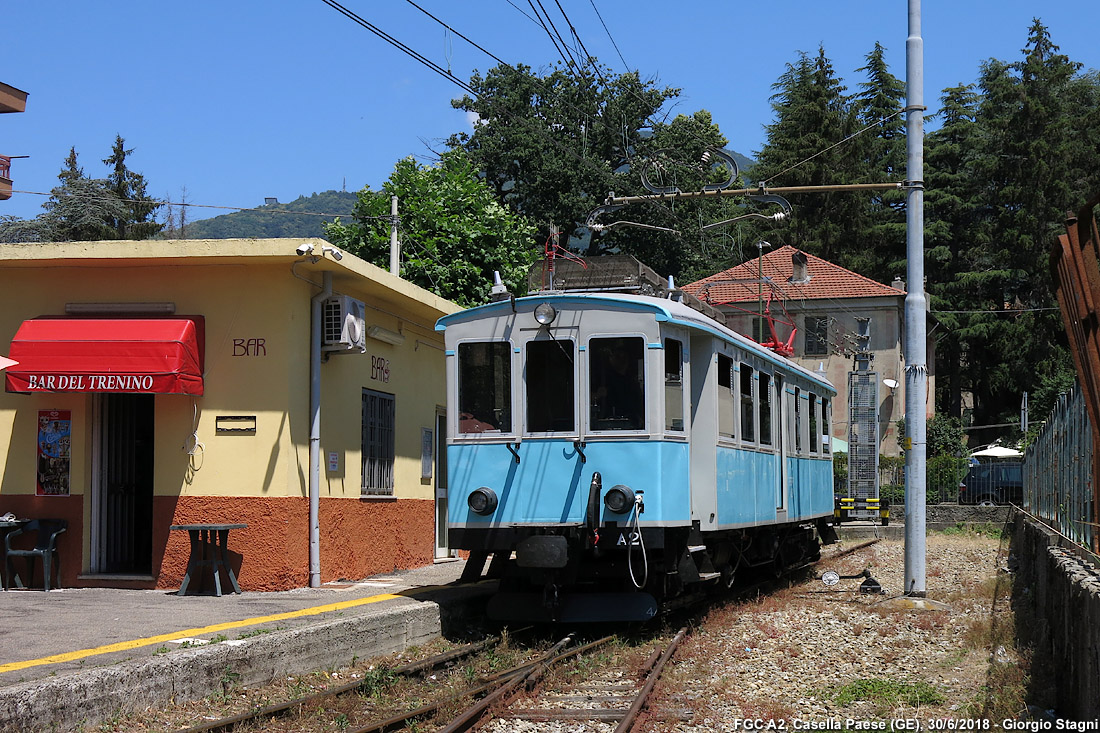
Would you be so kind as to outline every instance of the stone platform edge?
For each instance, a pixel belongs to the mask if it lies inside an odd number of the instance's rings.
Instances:
[[[221,642],[154,655],[150,649],[149,657],[0,687],[0,731],[48,731],[89,729],[119,714],[135,712],[151,707],[198,700],[216,693],[223,694],[231,687],[265,685],[280,677],[348,666],[355,660],[393,653],[437,639],[441,634],[441,616],[439,604],[429,601],[409,602],[366,615],[347,616],[295,629],[288,629],[233,642]]]

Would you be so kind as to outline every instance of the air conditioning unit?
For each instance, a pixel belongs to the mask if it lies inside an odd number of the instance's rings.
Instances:
[[[366,351],[365,304],[361,301],[342,295],[334,295],[323,302],[322,323],[323,343],[327,351],[353,350]]]

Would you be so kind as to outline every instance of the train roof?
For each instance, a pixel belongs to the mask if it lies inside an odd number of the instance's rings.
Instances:
[[[545,292],[515,299],[516,306],[527,305],[533,306],[545,301],[587,303],[605,303],[615,307],[652,313],[656,321],[670,323],[709,332],[721,338],[735,343],[765,360],[790,371],[795,372],[815,382],[826,385],[835,392],[835,388],[826,378],[766,349],[758,343],[738,333],[689,306],[675,300],[650,296],[614,293],[578,293]],[[507,314],[512,310],[511,299],[474,307],[445,316],[438,320],[435,329],[444,332],[448,326],[480,318]]]

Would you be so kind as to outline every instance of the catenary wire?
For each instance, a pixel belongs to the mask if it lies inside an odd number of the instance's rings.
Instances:
[[[631,70],[609,29],[595,3],[595,0],[590,0],[590,3],[613,46],[620,59],[622,62],[627,73],[629,73]]]

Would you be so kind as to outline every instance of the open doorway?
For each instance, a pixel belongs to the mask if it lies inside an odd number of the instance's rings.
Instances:
[[[447,424],[445,411],[440,408],[436,411],[434,439],[435,505],[436,524],[435,539],[435,560],[453,558],[456,554],[449,548],[448,531],[447,452]]]
[[[153,512],[155,399],[153,395],[102,394],[97,396],[96,440],[97,466],[93,488],[92,555],[91,572],[101,574],[149,576],[152,571],[152,532]]]

